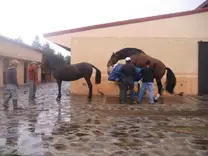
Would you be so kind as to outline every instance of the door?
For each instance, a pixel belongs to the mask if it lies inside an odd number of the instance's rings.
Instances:
[[[28,62],[24,62],[24,83],[27,83],[28,81]]]
[[[6,73],[9,66],[9,59],[8,58],[4,58],[3,61],[3,84],[6,85]]]
[[[203,95],[208,94],[208,42],[204,42],[200,41],[199,43],[198,41],[198,93],[199,95]]]

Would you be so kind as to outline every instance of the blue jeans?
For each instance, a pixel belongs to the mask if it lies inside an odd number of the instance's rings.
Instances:
[[[142,99],[146,90],[147,87],[149,91],[149,101],[151,104],[154,103],[153,96],[153,83],[151,82],[143,82],[141,88],[141,89],[138,96],[138,102],[141,102]]]

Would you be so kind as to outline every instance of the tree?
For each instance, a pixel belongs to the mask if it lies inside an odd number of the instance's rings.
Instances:
[[[54,55],[55,55],[55,56],[60,58],[68,64],[70,64],[70,56],[68,56],[64,57],[60,52],[56,54],[54,49],[52,48],[48,42],[46,42],[46,43],[42,45],[40,42],[39,38],[36,34],[35,38],[32,43],[31,46],[35,48],[40,49],[43,51],[43,56]]]
[[[38,49],[42,50],[42,43],[41,45],[40,40],[37,34],[35,37],[35,38],[32,43],[31,46]]]
[[[65,59],[63,55],[59,52],[59,53],[56,54],[57,56],[58,57],[65,61]]]
[[[21,37],[17,37],[19,38],[14,39],[15,41],[20,43],[24,43],[22,38]]]
[[[49,43],[45,43],[42,47],[42,49],[44,53],[44,54],[48,55],[47,54],[51,55],[55,55],[55,50],[54,49],[50,47]]]
[[[65,57],[65,61],[67,64],[71,64],[71,55],[70,57],[69,55]]]

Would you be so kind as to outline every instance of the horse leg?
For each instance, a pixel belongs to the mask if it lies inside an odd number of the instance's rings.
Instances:
[[[61,80],[57,80],[58,88],[58,95],[56,99],[58,101],[60,101],[61,97],[61,89],[62,81]]]
[[[91,100],[92,98],[92,84],[90,78],[85,78],[87,85],[88,83],[89,92],[88,96],[88,100]]]
[[[163,87],[162,84],[161,79],[156,79],[158,89],[158,93],[156,97],[154,98],[154,102],[157,102],[159,97],[161,96],[163,91]]]

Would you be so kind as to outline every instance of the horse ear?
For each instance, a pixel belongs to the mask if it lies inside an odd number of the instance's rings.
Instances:
[[[112,55],[113,56],[116,54],[113,52]]]

